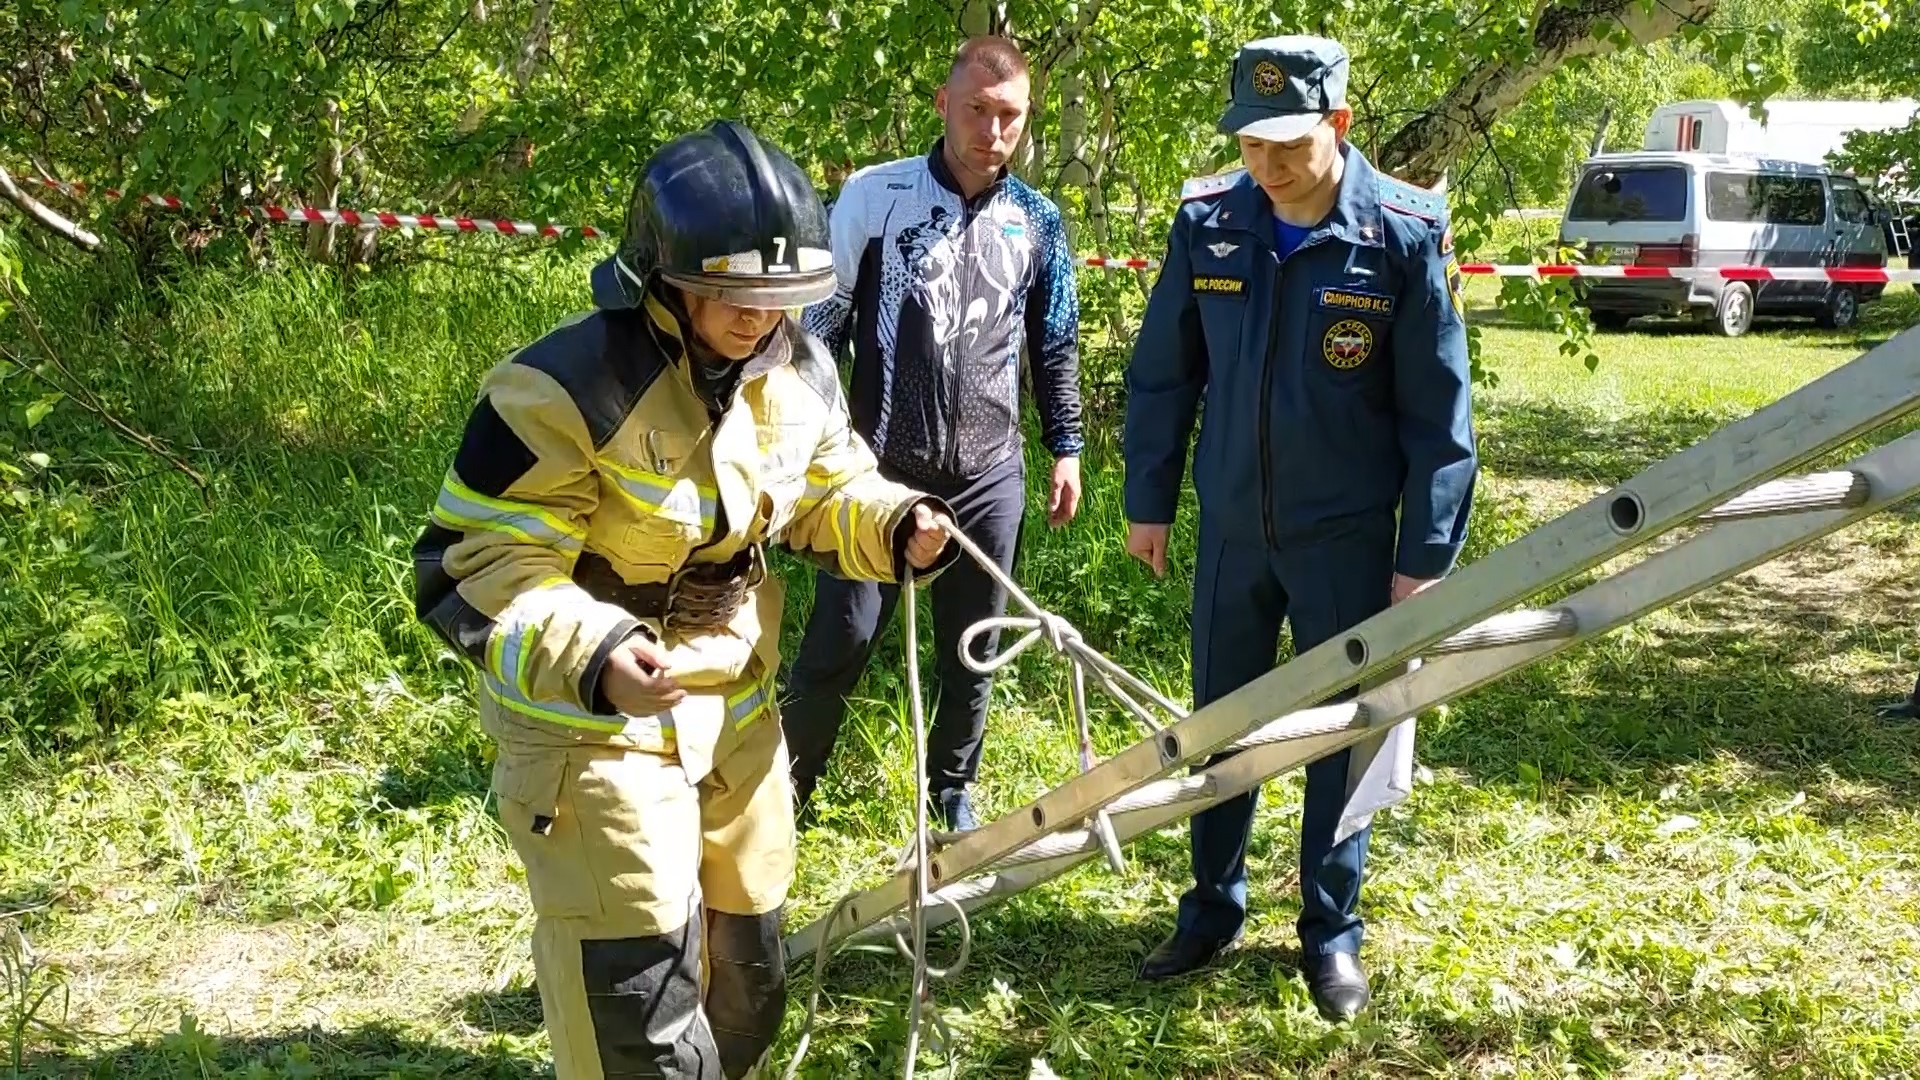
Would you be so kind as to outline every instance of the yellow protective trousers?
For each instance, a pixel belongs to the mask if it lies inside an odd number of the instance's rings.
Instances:
[[[729,1080],[747,1075],[763,1059],[781,1023],[787,993],[779,917],[794,876],[794,828],[787,755],[772,704],[749,724],[721,733],[710,773],[693,781],[674,753],[610,744],[545,745],[501,739],[493,775],[501,822],[524,866],[536,918],[533,939],[535,971],[558,1080],[647,1077]]]

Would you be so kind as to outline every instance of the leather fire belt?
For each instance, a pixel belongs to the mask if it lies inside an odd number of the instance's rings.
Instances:
[[[765,579],[766,567],[762,545],[752,544],[726,563],[687,562],[664,583],[630,584],[620,580],[609,565],[583,566],[576,580],[595,598],[620,606],[638,618],[655,618],[671,632],[712,631],[728,625],[743,605],[748,594]]]

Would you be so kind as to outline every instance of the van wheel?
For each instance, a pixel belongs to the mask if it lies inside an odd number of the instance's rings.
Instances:
[[[1719,334],[1731,338],[1742,336],[1751,326],[1754,315],[1754,303],[1751,289],[1745,282],[1729,282],[1722,292],[1715,311],[1715,328]]]
[[[1591,311],[1590,316],[1592,324],[1596,329],[1607,332],[1616,332],[1624,330],[1628,326],[1631,317],[1621,312],[1607,311]]]
[[[1854,289],[1838,287],[1830,290],[1822,310],[1817,317],[1818,325],[1828,329],[1847,329],[1853,326],[1857,320],[1859,312],[1859,299]]]

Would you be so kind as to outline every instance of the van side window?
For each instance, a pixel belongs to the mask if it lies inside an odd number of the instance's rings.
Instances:
[[[1834,208],[1836,216],[1846,222],[1857,224],[1865,224],[1869,222],[1869,204],[1863,192],[1853,186],[1836,184],[1834,188]]]
[[[1767,219],[1770,223],[1798,225],[1822,225],[1826,219],[1826,193],[1819,178],[1795,177],[1766,177],[1769,187],[1767,202]]]
[[[1819,225],[1825,222],[1825,193],[1819,178],[1774,175],[1710,172],[1706,179],[1708,216],[1710,220],[1788,225]]]
[[[1729,222],[1762,222],[1760,201],[1754,186],[1759,177],[1745,174],[1711,172],[1706,176],[1707,214],[1710,220]]]

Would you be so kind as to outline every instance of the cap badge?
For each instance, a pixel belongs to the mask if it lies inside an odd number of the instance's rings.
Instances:
[[[1269,96],[1281,93],[1285,84],[1285,77],[1280,68],[1272,62],[1263,60],[1256,64],[1252,76],[1253,86],[1258,93]]]

